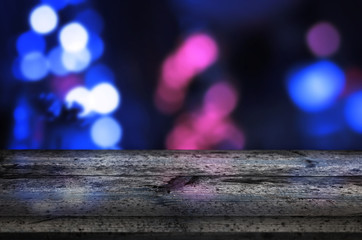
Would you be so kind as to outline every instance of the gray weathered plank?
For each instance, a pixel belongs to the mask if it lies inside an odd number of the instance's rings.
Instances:
[[[106,231],[117,232],[254,232],[362,232],[362,152],[335,151],[331,152],[317,151],[8,151],[2,150],[0,154],[0,232],[50,232],[54,231],[73,232],[102,232]]]

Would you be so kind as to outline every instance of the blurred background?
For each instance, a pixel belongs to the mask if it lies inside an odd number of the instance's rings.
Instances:
[[[0,144],[1,149],[362,149],[362,17],[362,1],[292,0],[256,0],[252,1],[232,0],[124,0],[120,1],[80,0],[0,0],[0,7],[0,129],[1,133]]]

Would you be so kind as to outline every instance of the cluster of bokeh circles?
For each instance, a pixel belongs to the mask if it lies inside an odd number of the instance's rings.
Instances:
[[[41,83],[48,84],[59,99],[69,108],[79,107],[80,111],[77,117],[95,119],[89,127],[89,134],[94,144],[100,148],[118,148],[122,137],[122,128],[120,124],[112,115],[120,107],[121,99],[121,94],[115,85],[115,77],[111,69],[100,61],[106,46],[101,37],[104,25],[103,19],[97,11],[90,7],[86,0],[40,0],[39,4],[32,9],[29,14],[29,30],[19,35],[16,42],[16,47],[18,55],[13,64],[13,70],[14,76],[25,84],[37,84]],[[67,11],[74,8],[72,12]],[[76,14],[72,16],[71,12]]]
[[[291,100],[302,112],[301,119],[301,131],[307,134],[319,137],[341,132],[346,127],[357,133],[362,133],[362,88],[357,86],[353,86],[354,79],[351,76],[357,77],[353,73],[353,69],[346,67],[342,68],[334,59],[338,59],[338,51],[342,46],[341,36],[337,27],[332,23],[325,21],[321,21],[310,27],[306,33],[305,42],[309,50],[316,60],[308,63],[297,66],[288,74],[287,81],[287,89]],[[361,74],[356,78],[362,78]]]

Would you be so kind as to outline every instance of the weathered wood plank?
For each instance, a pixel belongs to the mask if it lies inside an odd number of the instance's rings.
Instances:
[[[325,152],[317,151],[0,151],[0,176],[9,175],[14,175],[18,176],[22,174],[39,176],[79,175],[104,175],[159,176],[165,176],[172,177],[180,175],[188,176],[193,175],[239,175],[262,176],[362,176],[361,162],[362,153],[358,152],[338,151]]]
[[[0,151],[0,232],[84,232],[191,232],[300,232],[362,232],[362,152],[335,151],[331,152],[311,151]]]
[[[259,232],[261,229],[265,232],[362,232],[362,222],[360,218],[352,217],[333,218],[321,217],[312,218],[294,217],[215,217],[148,217],[127,217],[123,218],[113,217],[88,217],[78,218],[62,217],[36,218],[28,217],[21,218],[7,217],[2,219],[2,224],[3,232],[70,232],[123,232],[127,233],[148,232],[170,233],[175,232],[206,233],[229,232]]]
[[[214,178],[206,177],[200,178],[189,184],[159,188],[154,186],[165,186],[164,182],[157,177],[116,177],[96,176],[98,177],[83,176],[67,177],[54,177],[22,179],[1,179],[0,184],[2,191],[0,198],[0,216],[30,216],[34,214],[42,216],[48,215],[87,216],[210,216],[350,216],[362,216],[362,177],[299,177],[295,178],[283,177],[220,177]]]

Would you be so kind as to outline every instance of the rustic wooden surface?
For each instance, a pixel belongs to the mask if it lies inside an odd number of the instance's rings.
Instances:
[[[239,239],[249,239],[247,233],[259,233],[252,239],[274,239],[271,235],[259,235],[263,233],[304,233],[294,239],[309,239],[305,233],[338,233],[331,235],[330,239],[341,234],[355,234],[349,239],[361,239],[362,227],[362,152],[327,151],[12,151],[2,150],[0,154],[0,239],[7,234],[16,233],[98,233],[117,233],[139,234],[146,233],[173,234],[177,233],[200,234],[218,234],[245,234],[235,236]],[[275,239],[284,239],[282,234]]]

